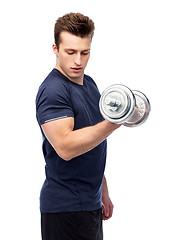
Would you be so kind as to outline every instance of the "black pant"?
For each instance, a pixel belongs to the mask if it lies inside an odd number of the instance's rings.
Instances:
[[[102,209],[98,209],[100,210],[92,211],[73,212],[59,213],[41,213],[41,222],[42,240],[103,240],[102,216]]]

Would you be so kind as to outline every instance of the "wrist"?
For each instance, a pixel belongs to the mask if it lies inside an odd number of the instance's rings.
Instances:
[[[106,127],[107,128],[111,130],[114,130],[120,127],[122,124],[116,124],[112,123],[107,120],[104,120],[104,123]]]
[[[103,190],[102,195],[102,199],[108,197],[109,197],[109,193],[107,189],[105,190]]]

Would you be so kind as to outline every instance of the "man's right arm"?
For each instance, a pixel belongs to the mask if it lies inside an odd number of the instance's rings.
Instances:
[[[67,161],[71,160],[71,159],[87,152],[94,148],[102,142],[115,130],[121,126],[121,125],[117,124],[113,124],[105,120],[93,126],[91,126],[76,130],[74,130],[74,118],[72,117],[67,117],[69,118],[65,118],[52,121],[45,123],[41,125],[43,131],[46,137],[57,153],[61,158]]]

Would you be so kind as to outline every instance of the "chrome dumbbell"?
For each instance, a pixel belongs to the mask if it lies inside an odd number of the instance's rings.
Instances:
[[[151,109],[149,100],[148,99],[142,92],[133,90],[132,92],[127,86],[117,84],[109,87],[102,93],[99,103],[100,111],[103,117],[107,120],[112,123],[119,124],[123,124],[126,126],[131,127],[135,127],[140,125],[146,121],[149,115]]]

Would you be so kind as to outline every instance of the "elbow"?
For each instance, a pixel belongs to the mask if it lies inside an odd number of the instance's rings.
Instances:
[[[53,147],[56,153],[59,157],[65,161],[70,161],[74,156],[71,155],[71,151],[70,151],[63,145],[53,145]]]
[[[59,154],[57,155],[65,161],[69,161],[73,159],[74,157],[72,154],[65,150],[64,151],[60,150],[57,151],[55,148],[57,154]]]
[[[59,157],[65,161],[69,161],[78,156],[78,152],[73,149],[70,147],[67,146],[69,145],[63,144],[58,145],[60,144],[56,145],[56,147],[54,144],[53,148],[54,146],[54,149]]]
[[[69,161],[73,159],[73,157],[72,157],[68,154],[69,155],[65,154],[61,156],[62,159],[66,161]]]

